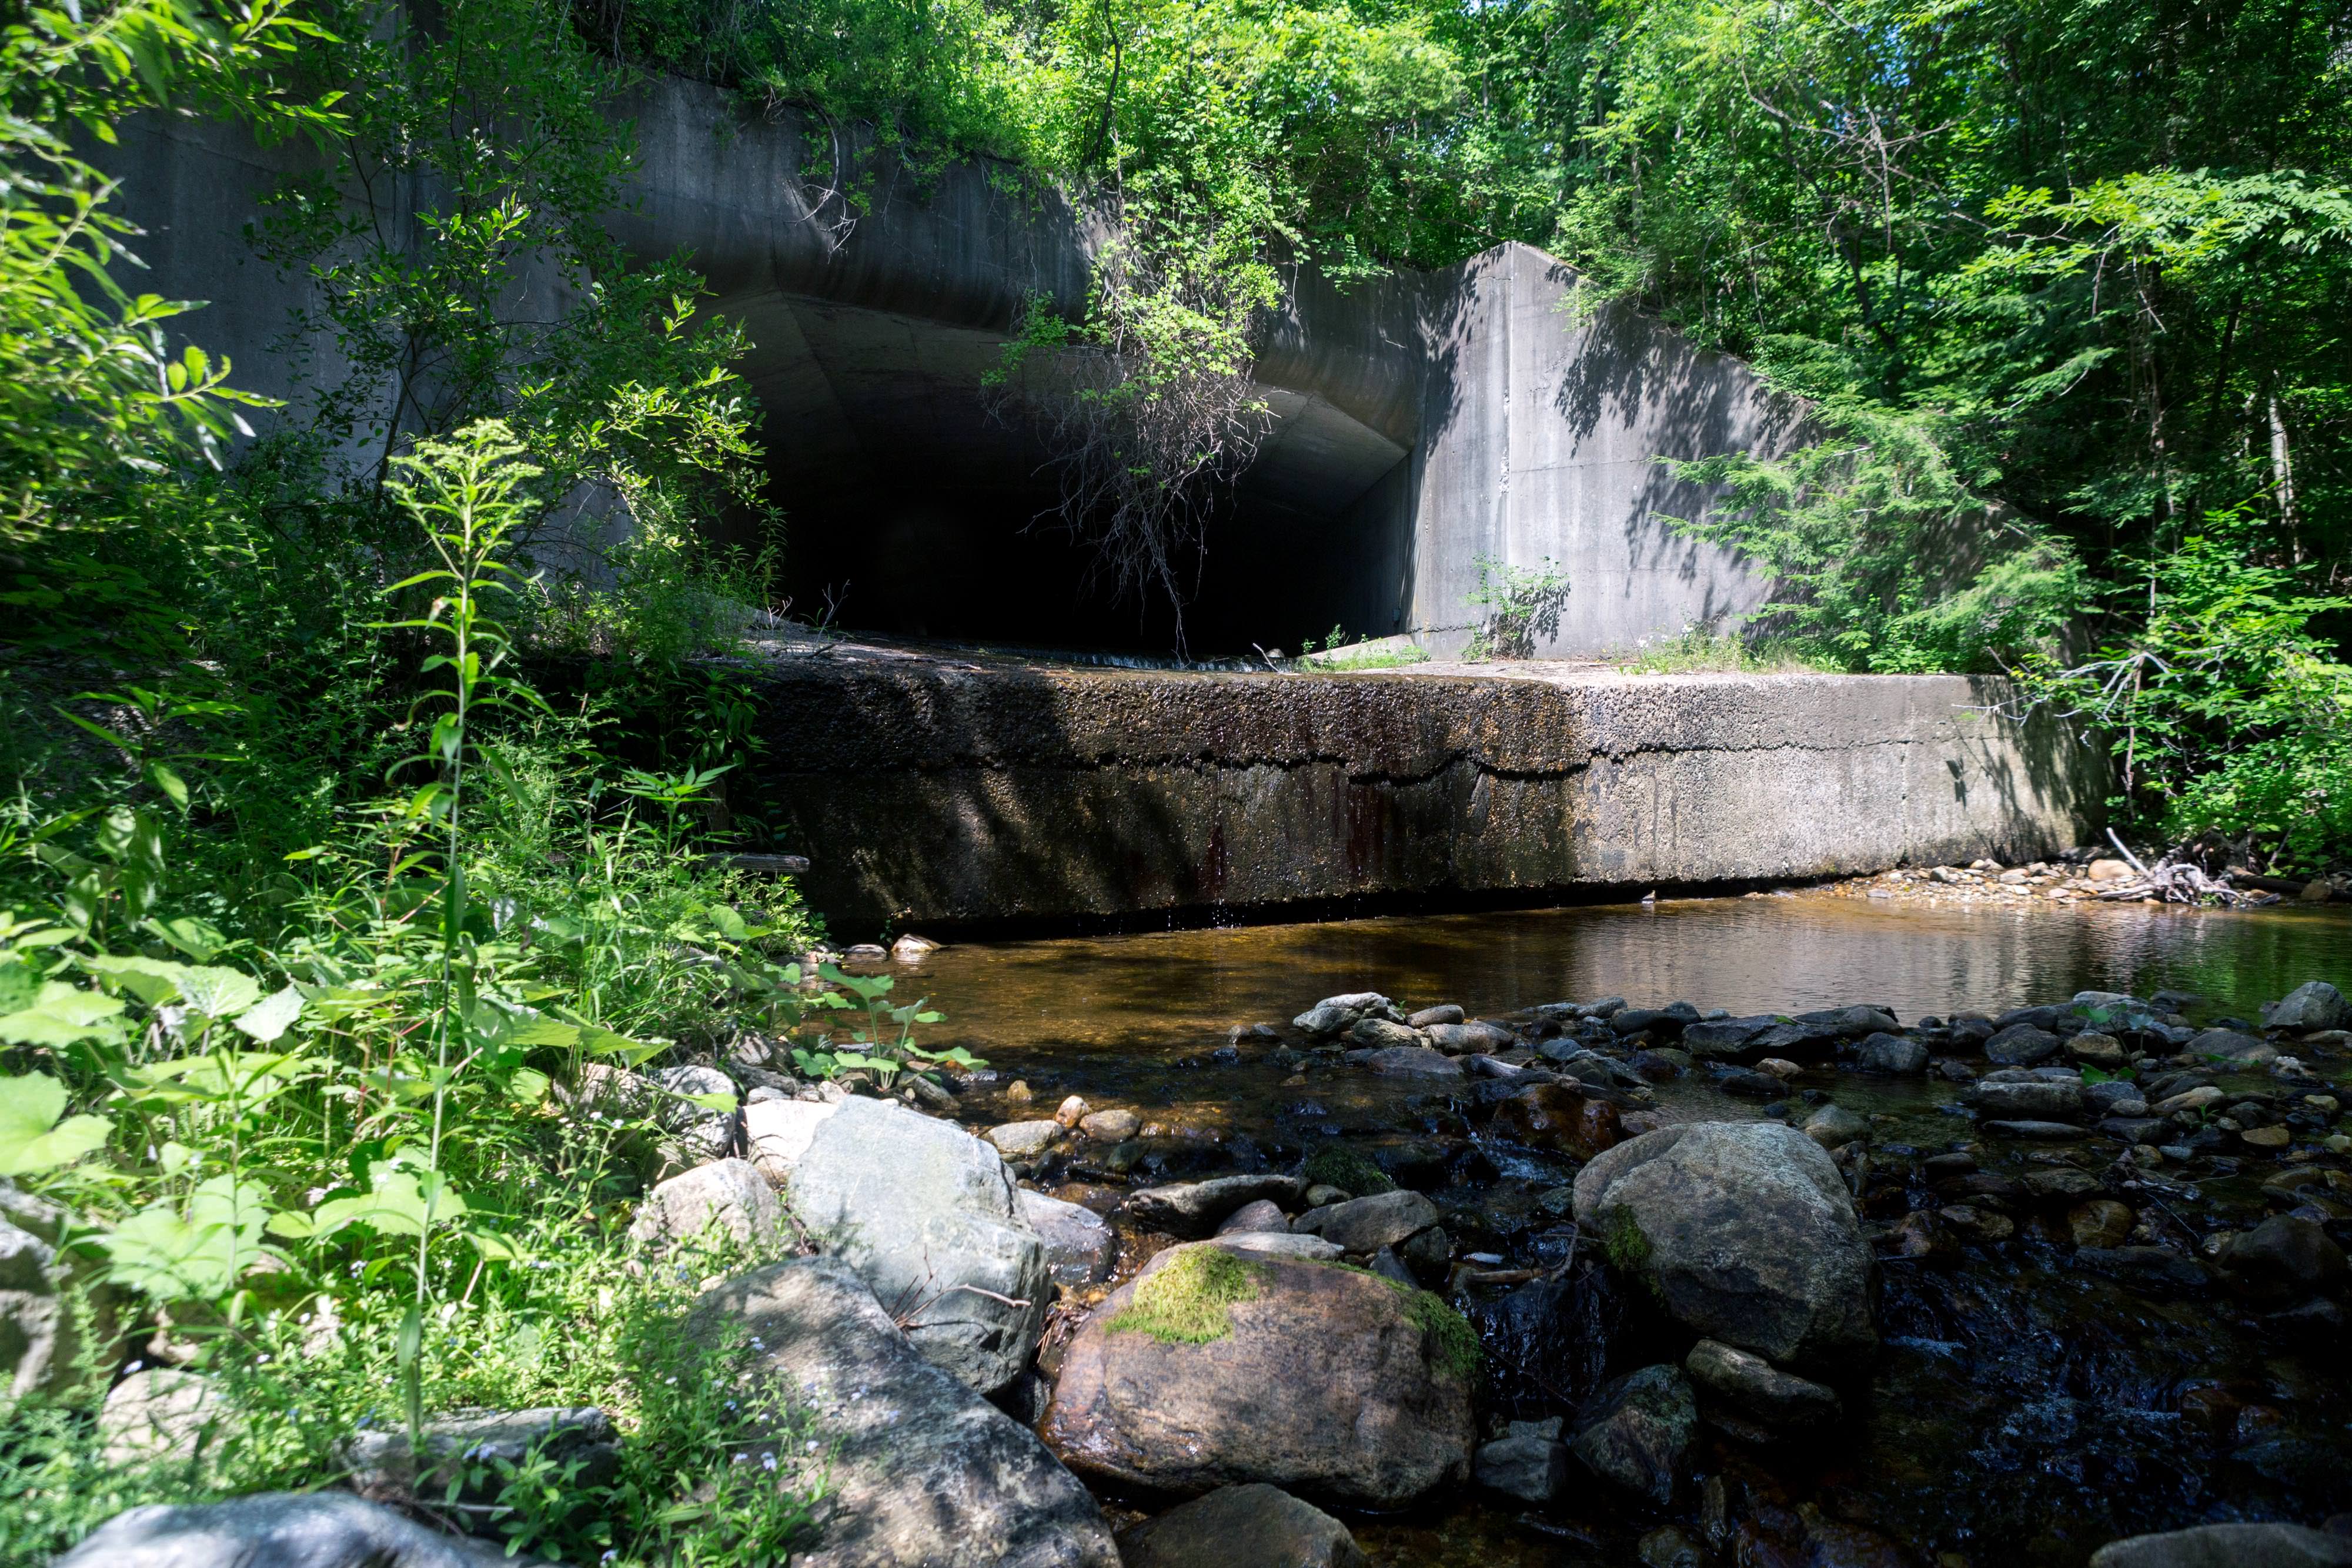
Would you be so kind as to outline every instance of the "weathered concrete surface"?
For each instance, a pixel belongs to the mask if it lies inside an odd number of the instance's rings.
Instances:
[[[1478,557],[1563,568],[1571,585],[1549,654],[1588,653],[1735,615],[1761,601],[1765,584],[1726,551],[1677,537],[1662,518],[1702,510],[1704,495],[1672,481],[1656,459],[1782,447],[1801,412],[1767,395],[1751,371],[1624,309],[1570,311],[1576,277],[1542,252],[1511,244],[1440,272],[1395,275],[1342,293],[1306,272],[1265,329],[1255,374],[1273,423],[1259,455],[1211,528],[1188,623],[1196,651],[1244,653],[1342,627],[1357,636],[1411,633],[1448,653],[1468,635]],[[1170,624],[1086,591],[1087,551],[1034,521],[1055,490],[1036,432],[990,413],[981,385],[1031,298],[1076,314],[1106,230],[1097,219],[1004,165],[971,162],[917,175],[871,148],[854,148],[861,212],[812,172],[831,164],[830,130],[788,114],[751,119],[717,88],[657,78],[615,109],[636,127],[635,205],[610,216],[616,237],[646,259],[687,253],[713,289],[708,308],[742,323],[751,344],[741,368],[765,409],[773,495],[793,523],[786,587],[804,606],[845,585],[844,623],[894,632],[1045,644],[1167,647]],[[258,149],[238,130],[149,115],[99,158],[124,178],[121,208],[146,227],[138,287],[212,304],[173,325],[237,363],[240,384],[301,402],[304,372],[334,383],[348,371],[330,334],[288,330],[319,298],[306,279],[279,277],[243,237],[272,187],[319,167],[306,144]],[[434,195],[405,177],[366,193],[380,228],[406,234]],[[553,269],[524,267],[509,290],[516,317],[547,319],[566,302]],[[549,558],[568,570],[593,525]]]
[[[763,665],[763,715],[776,758],[762,781],[789,842],[815,857],[803,885],[815,905],[850,922],[890,915],[941,923],[1126,915],[1396,895],[1544,896],[1592,888],[1811,877],[1969,858],[2027,859],[2076,842],[2099,796],[2090,757],[2055,734],[1971,711],[1999,697],[1998,682],[1955,676],[1630,676],[1528,664],[1502,674],[1202,674],[858,657],[846,650],[823,659],[782,655]]]

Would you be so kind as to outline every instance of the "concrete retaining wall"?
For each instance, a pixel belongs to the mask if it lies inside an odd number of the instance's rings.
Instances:
[[[1907,862],[2030,859],[2077,842],[2100,795],[2092,756],[2048,731],[1976,712],[2001,695],[1998,683],[1958,676],[1621,676],[1568,673],[1227,675],[784,659],[766,669],[763,709],[776,758],[761,781],[791,847],[814,856],[808,896],[850,927],[888,917],[936,925],[1133,917],[1454,896],[1537,902],[1591,890],[1828,876]]]
[[[1572,314],[1575,277],[1542,252],[1511,244],[1441,272],[1395,275],[1341,294],[1312,274],[1297,276],[1286,311],[1266,325],[1255,371],[1274,428],[1211,533],[1189,618],[1195,651],[1240,653],[1342,625],[1353,635],[1411,634],[1448,653],[1468,636],[1479,559],[1562,569],[1571,586],[1548,655],[1612,651],[1752,608],[1766,586],[1729,553],[1675,537],[1664,517],[1696,513],[1706,497],[1671,481],[1656,460],[1786,445],[1801,412],[1769,397],[1750,371],[1626,310]],[[1049,455],[1034,433],[990,415],[980,385],[1029,299],[1078,311],[1103,227],[1086,212],[1005,167],[971,162],[916,175],[871,150],[858,156],[860,212],[811,173],[833,160],[796,116],[750,120],[718,89],[660,78],[619,107],[636,125],[635,204],[609,220],[626,247],[647,259],[686,251],[714,290],[708,308],[742,322],[752,344],[741,369],[764,406],[774,495],[793,527],[790,589],[804,604],[846,581],[846,623],[898,632],[1064,645],[1168,646],[1168,622],[1090,601],[1084,549],[1028,527],[1053,497]],[[148,229],[141,288],[212,303],[180,324],[192,339],[234,358],[242,385],[298,395],[297,371],[342,375],[331,339],[287,332],[310,291],[253,258],[243,234],[273,183],[315,165],[307,146],[258,150],[232,128],[150,115],[100,157],[124,178],[122,208]],[[407,233],[430,193],[394,181],[374,217]],[[517,310],[541,319],[561,307],[555,279],[528,275],[517,281]]]

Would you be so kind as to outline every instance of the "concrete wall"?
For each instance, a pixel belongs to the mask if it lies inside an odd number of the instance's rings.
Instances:
[[[1566,655],[1613,650],[1751,608],[1764,586],[1726,552],[1675,537],[1661,516],[1694,514],[1705,498],[1670,482],[1654,459],[1784,444],[1798,413],[1766,398],[1750,371],[1622,309],[1582,319],[1565,309],[1576,279],[1543,253],[1511,244],[1439,273],[1392,276],[1341,294],[1310,273],[1296,277],[1287,308],[1266,326],[1256,371],[1275,426],[1210,540],[1192,619],[1202,652],[1286,644],[1337,620],[1356,634],[1414,633],[1443,653],[1467,638],[1479,557],[1564,569],[1571,585],[1558,632],[1538,652]],[[804,601],[823,581],[852,579],[851,623],[938,634],[1064,628],[1066,641],[1151,642],[1166,625],[1086,609],[1083,552],[1027,528],[1053,492],[1043,444],[983,407],[979,382],[1032,298],[1078,312],[1103,225],[1006,165],[968,162],[921,174],[793,116],[751,120],[708,85],[657,79],[621,109],[635,123],[640,163],[633,208],[612,215],[615,234],[643,257],[688,252],[714,290],[709,308],[743,322],[753,346],[741,369],[765,408],[776,498],[791,517]],[[236,359],[245,385],[284,395],[299,363],[330,379],[340,373],[330,340],[289,339],[292,309],[310,302],[251,256],[242,232],[274,181],[311,167],[306,148],[258,149],[226,128],[159,116],[138,123],[106,162],[125,177],[123,206],[152,231],[142,245],[157,291],[213,301],[189,334]],[[839,155],[859,174],[847,193],[814,177]],[[384,217],[404,226],[416,196],[402,191]]]
[[[1221,675],[798,660],[767,666],[762,712],[775,743],[759,787],[791,846],[815,858],[803,887],[814,904],[852,927],[890,917],[935,925],[1167,915],[1454,896],[1536,902],[1580,891],[1808,877],[1974,858],[2030,859],[2074,843],[2101,791],[2092,757],[2051,732],[1974,712],[1999,695],[1998,683],[1953,676]]]

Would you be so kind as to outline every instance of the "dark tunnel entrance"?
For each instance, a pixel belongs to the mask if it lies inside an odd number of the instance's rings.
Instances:
[[[982,378],[1001,354],[996,335],[794,297],[757,323],[753,382],[765,408],[772,497],[785,514],[783,587],[796,616],[817,616],[830,604],[842,629],[989,645],[1170,654],[1176,645],[1176,621],[1164,599],[1115,601],[1088,545],[1073,538],[1052,513],[1058,494],[1049,454],[1034,431],[989,413]],[[1317,398],[1271,388],[1265,394],[1273,423],[1255,461],[1220,500],[1205,528],[1202,558],[1189,564],[1183,621],[1186,649],[1195,658],[1248,653],[1254,645],[1291,649],[1339,625],[1353,638],[1404,631],[1412,567],[1406,451]]]

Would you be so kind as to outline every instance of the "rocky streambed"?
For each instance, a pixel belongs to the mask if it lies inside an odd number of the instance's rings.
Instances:
[[[1413,1013],[1373,993],[1331,998],[1290,1021],[1241,1025],[1193,1071],[1277,1079],[1285,1113],[1273,1135],[1205,1137],[1168,1113],[1052,1097],[1028,1082],[969,1083],[960,1115],[1032,1113],[982,1128],[1029,1184],[1108,1222],[1066,1270],[1030,1416],[1122,1519],[1208,1486],[1265,1480],[1344,1511],[1358,1542],[1382,1562],[2083,1563],[2113,1540],[2229,1519],[2323,1522],[2351,1505],[2340,1339],[2352,1172],[2337,1091],[2352,1043],[2342,999],[2325,984],[2305,987],[2255,1019],[2229,1018],[2187,996],[2088,992],[2038,1007],[1905,1020],[1872,1004],[1735,1018],[1686,1003],[1561,1002],[1473,1020],[1443,1005]],[[1295,1451],[1298,1431],[1345,1431],[1349,1463],[1363,1465],[1367,1428],[1267,1390],[1332,1388],[1260,1316],[1325,1347],[1373,1335],[1284,1283],[1312,1238],[1329,1266],[1364,1270],[1457,1312],[1480,1342],[1465,1475],[1379,1491]],[[1214,1232],[1214,1247],[1286,1259],[1215,1346],[1164,1348],[1133,1331],[1135,1298]]]
[[[1009,1063],[883,1094],[794,1082],[773,1042],[743,1040],[725,1062],[667,1070],[733,1083],[743,1104],[675,1130],[679,1172],[640,1200],[632,1234],[655,1257],[716,1226],[786,1260],[709,1283],[684,1332],[744,1347],[745,1371],[796,1413],[764,1456],[791,1485],[824,1479],[823,1534],[798,1561],[822,1564],[1601,1563],[1685,1568],[2352,1563],[2352,1402],[2343,1373],[2352,1152],[2338,1087],[2352,1072],[2352,1008],[2317,982],[2245,1019],[2180,994],[2083,993],[1997,1014],[1905,1018],[1870,1000],[1785,1015],[1566,999],[1475,1019],[1438,999],[1336,995],[1287,1019],[1236,1020],[1224,1042],[1182,1060],[1202,1103],[1271,1100],[1247,1133]],[[377,1518],[314,1520],[315,1501],[246,1500],[245,1536],[337,1529],[383,1561],[442,1561]],[[76,1555],[84,1563],[163,1560],[227,1516],[198,1510],[124,1516]],[[609,1443],[597,1412],[537,1412],[547,1441]],[[170,1425],[169,1389],[124,1396],[118,1421]],[[583,1100],[640,1092],[615,1076],[571,1090]]]

